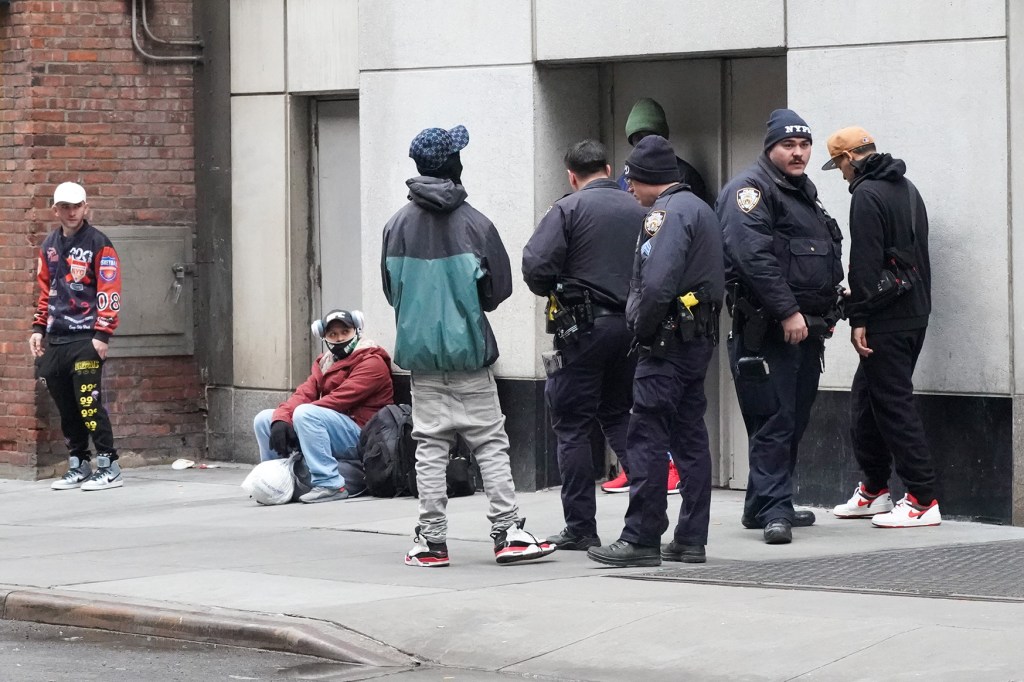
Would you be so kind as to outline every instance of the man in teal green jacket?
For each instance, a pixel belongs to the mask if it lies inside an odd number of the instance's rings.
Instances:
[[[397,331],[394,362],[411,373],[413,436],[417,440],[416,470],[419,499],[419,523],[415,531],[415,544],[405,557],[406,565],[430,567],[447,566],[446,467],[457,434],[462,436],[478,461],[487,498],[496,560],[500,564],[542,558],[556,549],[523,530],[524,520],[519,515],[508,454],[509,443],[499,402],[492,365],[499,356],[496,341],[485,315],[512,294],[510,259],[492,222],[466,202],[467,194],[461,182],[461,151],[470,141],[464,125],[448,130],[429,127],[416,136],[409,150],[420,175],[407,181],[410,201],[388,221],[383,234],[381,271],[384,294],[395,310]]]

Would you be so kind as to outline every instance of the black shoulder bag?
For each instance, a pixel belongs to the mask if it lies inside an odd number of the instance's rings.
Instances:
[[[910,253],[896,247],[890,247],[884,250],[885,263],[875,289],[863,304],[864,309],[869,313],[876,313],[891,305],[915,287],[920,285],[921,277],[913,261],[912,250],[916,240],[916,205],[914,188],[908,179],[907,188],[911,217],[911,228]]]

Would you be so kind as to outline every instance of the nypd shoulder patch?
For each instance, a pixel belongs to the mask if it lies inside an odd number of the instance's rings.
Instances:
[[[748,213],[754,209],[758,204],[761,197],[761,193],[758,189],[751,187],[745,187],[737,191],[736,199],[738,206],[743,212]]]
[[[644,223],[644,229],[650,236],[654,236],[659,231],[663,224],[666,216],[666,211],[662,210],[656,210],[650,212],[646,217]]]

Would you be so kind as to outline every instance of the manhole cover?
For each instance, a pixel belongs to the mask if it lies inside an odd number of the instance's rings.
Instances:
[[[990,601],[1024,601],[1024,584],[1020,568],[1024,563],[1024,540],[1007,541],[842,555],[785,561],[731,562],[711,566],[701,565],[663,569],[650,573],[616,576],[621,578],[783,589],[801,589]]]

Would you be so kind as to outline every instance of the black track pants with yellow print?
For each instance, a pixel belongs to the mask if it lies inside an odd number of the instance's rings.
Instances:
[[[90,459],[89,440],[91,436],[97,454],[109,454],[112,460],[117,458],[109,416],[103,402],[102,383],[102,362],[90,339],[66,343],[50,343],[39,365],[39,376],[45,380],[47,388],[59,411],[62,430],[70,455],[85,460]]]

